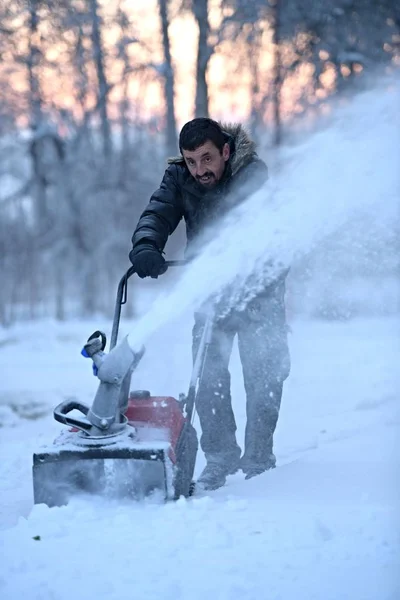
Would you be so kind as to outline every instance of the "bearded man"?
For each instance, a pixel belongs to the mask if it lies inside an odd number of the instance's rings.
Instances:
[[[221,318],[216,317],[196,400],[202,433],[200,441],[207,463],[197,482],[205,489],[215,489],[224,485],[227,476],[241,469],[248,479],[275,467],[276,461],[273,451],[273,437],[278,419],[284,382],[290,371],[290,359],[287,340],[287,327],[285,309],[286,271],[244,307],[237,309],[233,308]],[[188,253],[201,251],[198,241],[211,224],[215,233],[215,224],[234,207],[263,186],[268,177],[267,165],[257,156],[255,145],[241,124],[227,126],[208,118],[196,118],[184,125],[179,136],[180,156],[170,160],[159,187],[152,195],[138,222],[132,238],[132,248],[129,257],[139,277],[157,277],[167,271],[163,251],[169,237],[183,218],[186,225]],[[243,457],[236,439],[236,424],[231,402],[229,363],[234,340],[237,334],[246,398],[246,424]],[[192,351],[195,356],[207,316],[201,312],[195,314]]]

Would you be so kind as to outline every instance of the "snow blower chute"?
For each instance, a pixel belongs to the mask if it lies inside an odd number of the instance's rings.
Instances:
[[[197,389],[212,330],[212,316],[206,323],[193,368],[188,394],[179,396],[179,401],[170,396],[153,397],[148,390],[130,391],[131,375],[144,353],[144,348],[134,354],[125,339],[117,345],[121,307],[127,300],[127,282],[135,270],[131,267],[119,282],[109,352],[104,354],[106,335],[97,330],[87,340],[82,353],[92,359],[94,372],[100,382],[91,408],[75,400],[64,401],[54,409],[54,419],[70,428],[61,432],[52,445],[44,447],[33,455],[33,484],[35,504],[44,503],[51,507],[65,505],[71,498],[80,494],[93,494],[114,499],[128,498],[140,499],[157,492],[165,500],[191,496],[193,489],[193,476],[198,446],[197,434],[192,424]],[[184,264],[185,261],[168,261],[167,266]]]

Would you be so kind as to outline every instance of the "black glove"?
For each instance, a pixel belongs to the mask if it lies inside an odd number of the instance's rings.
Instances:
[[[167,266],[161,253],[152,243],[142,243],[133,248],[129,254],[129,258],[137,274],[141,279],[149,276],[152,278],[158,278],[158,276],[166,272]]]

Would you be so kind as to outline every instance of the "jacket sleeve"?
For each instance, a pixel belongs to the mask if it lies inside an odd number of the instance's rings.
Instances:
[[[180,188],[178,181],[177,166],[172,164],[166,170],[159,188],[153,193],[147,206],[141,215],[132,237],[132,242],[133,248],[142,242],[151,242],[161,251],[163,250],[168,238],[175,230],[183,216],[183,211],[182,198]]]

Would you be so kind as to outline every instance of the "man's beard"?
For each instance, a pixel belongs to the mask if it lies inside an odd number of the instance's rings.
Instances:
[[[196,181],[203,187],[209,189],[215,186],[218,182],[215,176],[212,172],[208,172],[201,176],[202,177],[196,176]]]

